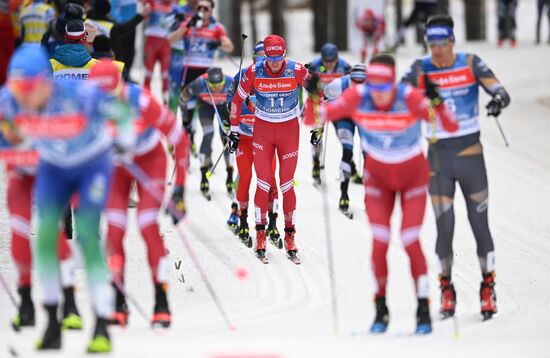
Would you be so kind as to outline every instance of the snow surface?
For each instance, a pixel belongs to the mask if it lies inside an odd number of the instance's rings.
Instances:
[[[512,104],[499,118],[512,146],[506,149],[493,119],[482,116],[482,134],[491,192],[489,217],[496,246],[498,314],[492,321],[481,323],[479,317],[479,272],[474,241],[460,194],[456,197],[455,265],[454,278],[458,296],[457,321],[438,319],[437,261],[435,254],[435,227],[431,207],[427,208],[422,240],[429,265],[434,333],[424,337],[414,336],[416,303],[407,258],[397,235],[400,213],[396,212],[389,258],[390,268],[388,298],[391,320],[388,332],[380,337],[366,334],[374,315],[370,266],[371,235],[363,207],[363,187],[350,185],[351,206],[355,212],[355,219],[350,221],[337,211],[339,188],[337,176],[341,150],[332,128],[329,133],[326,177],[328,184],[339,316],[339,331],[333,332],[321,193],[312,186],[308,128],[302,128],[301,150],[296,174],[298,203],[297,238],[303,265],[295,266],[286,259],[283,252],[268,245],[269,265],[264,265],[224,227],[231,205],[224,188],[225,172],[222,163],[211,181],[213,197],[209,203],[199,193],[198,161],[193,159],[187,193],[189,217],[183,228],[236,330],[228,330],[167,216],[161,220],[172,262],[170,300],[174,324],[169,330],[153,331],[132,304],[129,328],[111,330],[115,357],[363,357],[376,356],[401,357],[550,357],[550,282],[547,275],[550,270],[550,201],[550,165],[548,161],[550,122],[550,70],[550,45],[533,46],[535,1],[521,1],[519,11],[519,43],[517,49],[497,49],[492,41],[481,43],[464,43],[459,20],[457,25],[458,49],[477,53],[489,64],[512,95]],[[130,230],[125,243],[127,252],[127,291],[149,315],[152,310],[153,291],[143,243],[136,230],[135,213],[131,211]],[[40,289],[33,293],[39,314],[36,328],[15,333],[7,325],[16,312],[4,290],[0,291],[0,357],[35,355],[33,345],[45,325],[45,316],[40,306]],[[78,303],[85,320],[85,332],[65,332],[63,350],[42,355],[82,356],[93,326],[84,274],[78,271]],[[310,16],[302,11],[287,16],[301,22],[289,28],[292,34],[289,56],[305,62],[313,56],[307,49]],[[7,278],[14,293],[15,271],[10,255],[7,214],[3,208],[0,215],[0,273]],[[410,45],[397,54],[400,74],[419,54],[419,49]],[[453,15],[462,17],[461,3],[453,2]],[[495,18],[491,16],[488,23],[490,37],[494,39]],[[219,62],[227,71],[234,72],[235,68],[226,60]],[[245,269],[248,273],[247,279],[239,280],[235,272]],[[489,98],[483,93],[480,104],[484,105]],[[219,153],[220,145],[216,139],[214,154]],[[357,61],[356,55],[346,54],[345,58]],[[488,9],[494,11],[494,2],[489,1]],[[4,208],[5,198],[3,192],[0,203]],[[174,265],[181,260],[179,271]],[[186,283],[178,281],[182,274]]]

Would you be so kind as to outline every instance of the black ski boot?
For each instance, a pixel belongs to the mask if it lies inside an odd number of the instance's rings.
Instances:
[[[209,189],[209,181],[207,175],[208,171],[209,173],[209,168],[210,167],[206,166],[200,168],[201,174],[201,179],[200,188],[201,192],[203,195],[207,200],[211,200],[211,198]]]
[[[277,213],[273,212],[269,212],[268,217],[269,215],[269,222],[267,230],[267,235],[271,243],[278,248],[281,249],[283,248],[283,243],[281,237],[281,236],[277,228],[276,222],[278,215]]]
[[[355,184],[363,184],[363,179],[360,175],[357,170],[354,162],[352,160],[351,171],[351,181]]]
[[[386,303],[385,297],[375,297],[375,306],[376,312],[375,319],[370,329],[370,333],[377,334],[386,332],[389,322],[389,312]]]
[[[417,324],[415,333],[421,335],[425,334],[429,334],[432,332],[431,317],[430,318],[429,302],[427,298],[418,298],[418,306],[416,316],[417,320]]]
[[[312,176],[312,177],[314,181],[314,185],[319,186],[321,185],[321,181],[320,174],[321,174],[320,161],[318,157],[314,157],[313,161]]]
[[[46,309],[48,317],[48,322],[43,338],[36,343],[36,350],[61,349],[61,326],[58,320],[57,313],[58,307],[57,303],[52,305],[45,305],[44,308]]]
[[[234,189],[233,184],[234,186],[233,178],[233,174],[234,168],[231,166],[226,168],[227,174],[226,181],[225,186],[226,184],[226,189],[229,195],[232,196],[234,193]]]
[[[31,327],[35,325],[35,311],[34,306],[31,295],[31,286],[23,286],[18,288],[18,292],[20,296],[21,302],[18,308],[18,312],[17,316],[13,319],[12,323],[12,327],[17,331],[22,327]]]
[[[109,334],[107,329],[108,321],[107,319],[98,317],[96,320],[96,324],[94,332],[92,339],[87,348],[87,353],[107,353],[111,351],[111,342]]]
[[[171,315],[167,299],[167,284],[155,284],[155,301],[154,312],[152,322],[152,327],[159,327],[166,328],[170,327],[171,321]]]
[[[64,298],[62,328],[72,330],[81,330],[83,326],[83,322],[76,305],[74,295],[74,287],[72,286],[63,288]]]
[[[112,285],[115,291],[115,310],[112,317],[108,320],[108,324],[114,325],[118,325],[124,328],[128,324],[129,312],[127,303],[125,298],[123,294],[114,283]]]
[[[240,225],[237,230],[237,233],[240,241],[247,246],[247,247],[252,248],[253,244],[252,238],[251,238],[247,221],[247,209],[242,209],[241,208],[239,220],[240,218]]]

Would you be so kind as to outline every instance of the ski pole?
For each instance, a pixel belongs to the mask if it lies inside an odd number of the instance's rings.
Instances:
[[[215,114],[221,129],[222,129],[223,133],[222,135],[228,136],[227,132],[223,131],[223,123],[216,104],[212,93],[209,87],[208,83],[206,83],[206,87],[210,97],[212,105],[215,111]],[[206,173],[206,177],[209,179],[213,174],[214,171],[226,150],[227,150],[228,146],[228,142],[227,142],[222,151],[218,157],[213,168]]]
[[[178,225],[176,225],[177,231],[182,242],[188,252],[195,267],[199,273],[208,290],[210,295],[213,300],[226,324],[230,330],[234,330],[235,328],[230,321],[218,297],[192,247],[179,224],[185,215],[184,213],[177,208],[173,202],[169,201],[166,208],[171,214],[175,216],[178,221]],[[133,162],[131,163],[124,163],[124,166],[129,173],[138,181],[143,185],[144,189],[148,191],[159,203],[163,203],[164,199],[163,193],[159,191],[146,173],[138,166]]]
[[[223,156],[225,152],[228,148],[229,142],[226,142],[226,143],[223,148],[214,165],[211,170],[207,171],[207,173],[205,174],[208,179],[211,178],[218,164]]]
[[[498,116],[495,116],[495,121],[502,137],[505,143],[506,147],[509,147],[509,142],[508,142],[504,132],[498,119]]]
[[[324,126],[324,131],[323,136],[324,134],[324,139],[322,142],[323,146],[323,153],[322,157],[320,161],[320,169],[323,170],[324,170],[325,166],[325,162],[327,146],[328,134],[328,123],[326,122]]]
[[[0,272],[0,283],[1,283],[11,302],[17,309],[18,307],[18,305],[16,300],[9,288],[9,287],[3,275]]]
[[[339,330],[339,319],[337,298],[335,274],[334,269],[334,261],[331,226],[331,220],[329,210],[329,204],[324,171],[321,173],[323,185],[322,192],[324,224],[327,254],[328,268],[331,302],[332,319],[334,334],[338,334]]]

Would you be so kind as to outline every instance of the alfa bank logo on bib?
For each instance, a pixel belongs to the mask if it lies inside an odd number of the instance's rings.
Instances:
[[[297,87],[296,79],[292,78],[288,78],[282,77],[284,78],[256,78],[254,85],[257,91],[262,92],[289,92],[295,90]]]

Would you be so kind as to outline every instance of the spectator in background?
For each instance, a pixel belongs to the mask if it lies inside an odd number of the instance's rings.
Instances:
[[[498,0],[498,47],[502,47],[505,40],[509,39],[511,47],[516,47],[516,18],[517,0]]]
[[[103,59],[107,58],[112,60],[114,58],[114,54],[112,50],[111,42],[110,38],[105,35],[99,35],[94,39],[93,46],[93,51],[91,54],[92,57],[96,59]]]
[[[541,20],[544,9],[546,7],[549,26],[550,26],[550,0],[538,0],[537,5],[537,15],[536,36],[536,43],[540,45],[541,39],[540,41],[540,36]],[[549,31],[548,44],[550,44],[550,29]]]
[[[84,20],[84,6],[82,0],[70,0],[64,5],[63,10],[57,19],[50,23],[49,30],[43,35],[41,43],[48,51],[50,58],[52,58],[57,48],[65,44],[65,25],[71,20],[75,19]]]
[[[44,34],[48,29],[50,23],[54,20],[55,14],[54,8],[43,0],[34,0],[24,6],[20,14],[20,19],[21,29],[20,38],[23,43],[40,43]]]
[[[4,84],[6,80],[7,67],[15,48],[16,37],[11,17],[12,12],[20,5],[9,0],[0,0],[0,87]]]
[[[141,13],[135,13],[129,20],[121,22],[116,21],[111,15],[111,5],[108,0],[96,0],[92,3],[92,7],[87,15],[87,21],[97,26],[98,30],[98,34],[103,35],[110,38],[110,44],[114,53],[115,59],[124,63],[124,69],[123,76],[125,80],[129,80],[129,72],[132,65],[135,54],[135,28],[142,21],[149,16],[151,12],[151,8],[150,4],[145,4]]]
[[[400,44],[404,44],[405,34],[405,30],[409,27],[414,24],[420,31],[423,35],[425,30],[425,25],[429,17],[433,15],[437,12],[437,0],[415,0],[414,7],[410,15],[406,21],[401,25],[398,34],[398,38],[396,44],[394,45],[394,49],[398,47]],[[422,39],[421,43],[425,52],[427,52],[427,48],[424,41]]]
[[[91,67],[99,61],[92,58],[86,46],[87,42],[87,33],[83,21],[78,19],[75,19],[68,22],[65,28],[65,45],[60,46],[56,49],[53,57],[50,61],[52,65],[54,79],[87,80]]]

